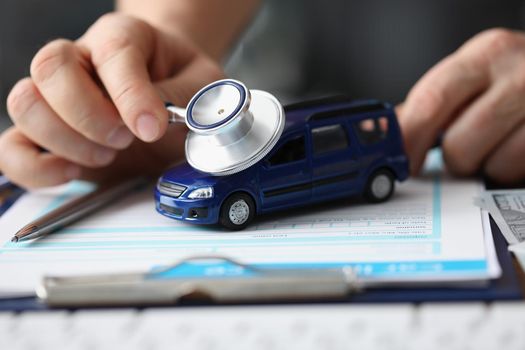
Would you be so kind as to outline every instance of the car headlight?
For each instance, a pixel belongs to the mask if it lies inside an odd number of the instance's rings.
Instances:
[[[188,196],[188,198],[193,199],[203,199],[212,198],[214,194],[213,187],[204,187],[193,190]]]

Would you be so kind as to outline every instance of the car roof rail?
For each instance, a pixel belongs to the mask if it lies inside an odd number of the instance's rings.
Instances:
[[[350,116],[365,113],[381,111],[390,110],[391,106],[388,104],[383,103],[377,100],[365,100],[361,102],[364,102],[349,107],[333,109],[325,111],[318,112],[311,115],[306,119],[309,121],[321,120],[341,116]]]
[[[352,98],[347,95],[332,95],[330,96],[324,97],[303,101],[286,105],[284,108],[285,112],[287,112],[313,107],[319,107],[321,106],[347,102],[348,103],[352,101]]]

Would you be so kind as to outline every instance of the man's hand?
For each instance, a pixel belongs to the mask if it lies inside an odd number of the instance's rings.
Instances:
[[[492,29],[477,35],[462,46],[459,50],[443,60],[428,72],[412,89],[403,105],[398,107],[398,114],[405,141],[405,145],[411,162],[412,173],[418,173],[427,151],[435,142],[438,137],[443,134],[442,146],[446,162],[452,172],[459,175],[471,175],[481,170],[490,177],[500,182],[509,183],[525,180],[525,34],[502,29]]]
[[[0,169],[14,182],[26,187],[54,186],[76,178],[100,178],[129,175],[133,173],[155,173],[183,155],[184,127],[168,127],[163,99],[184,107],[195,92],[204,85],[223,76],[217,64],[180,36],[163,32],[140,20],[117,14],[109,14],[101,18],[78,41],[55,40],[40,50],[34,58],[31,67],[31,76],[17,83],[8,97],[8,110],[15,125],[0,137]]]

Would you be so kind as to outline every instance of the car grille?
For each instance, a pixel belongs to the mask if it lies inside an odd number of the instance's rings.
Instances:
[[[182,208],[177,208],[169,206],[164,204],[160,204],[160,209],[161,209],[166,212],[170,213],[176,216],[182,216],[184,211]]]
[[[157,184],[157,188],[160,193],[176,198],[177,198],[185,191],[187,187],[180,185],[163,181],[162,181]]]

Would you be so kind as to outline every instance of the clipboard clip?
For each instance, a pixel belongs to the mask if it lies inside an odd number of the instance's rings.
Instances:
[[[145,273],[106,274],[64,277],[45,277],[35,291],[40,300],[52,307],[134,306],[168,305],[187,302],[224,303],[235,303],[281,301],[299,301],[333,299],[337,300],[345,298],[350,294],[360,290],[357,275],[351,267],[310,269],[306,268],[262,268],[248,265],[227,257],[216,255],[202,255],[183,259],[167,267],[155,268]]]

